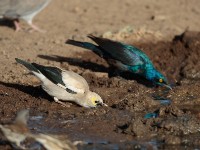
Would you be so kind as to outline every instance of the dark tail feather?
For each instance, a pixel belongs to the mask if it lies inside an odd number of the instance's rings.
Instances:
[[[87,42],[83,42],[72,40],[70,40],[70,39],[66,41],[66,44],[69,44],[80,47],[91,50],[96,50],[97,46],[91,43]]]
[[[89,38],[95,42],[95,43],[101,47],[104,45],[106,45],[112,42],[114,42],[110,40],[105,38],[99,37],[97,37],[91,34],[89,34],[88,37]]]
[[[104,38],[100,38],[95,36],[91,34],[90,33],[87,37],[91,39],[98,44],[98,41]]]
[[[83,42],[81,42],[73,40],[68,39],[68,40],[64,43],[76,46],[85,48]]]
[[[19,63],[23,65],[28,69],[31,71],[38,72],[39,73],[38,69],[35,67],[30,63],[25,61],[18,58],[15,58],[15,60]]]
[[[95,35],[89,34],[87,37],[91,39],[94,39],[98,37],[93,36]]]

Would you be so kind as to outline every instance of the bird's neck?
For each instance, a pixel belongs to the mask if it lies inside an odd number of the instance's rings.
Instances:
[[[154,67],[148,67],[145,72],[145,74],[144,74],[146,79],[151,80],[149,81],[153,80],[154,76],[155,78],[156,71]]]

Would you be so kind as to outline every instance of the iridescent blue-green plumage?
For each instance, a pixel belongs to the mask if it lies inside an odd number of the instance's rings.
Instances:
[[[92,36],[94,35],[89,35],[88,37],[94,41],[97,45],[91,43],[85,42],[81,42],[73,40],[67,40],[66,44],[69,44],[85,48],[91,50],[97,54],[98,55],[104,58],[110,65],[114,65],[114,66],[123,71],[128,71],[134,73],[134,74],[138,74],[142,76],[156,84],[159,85],[167,86],[169,88],[171,87],[167,85],[167,80],[153,65],[153,64],[147,55],[139,49],[133,46],[119,42],[113,41],[108,39]]]

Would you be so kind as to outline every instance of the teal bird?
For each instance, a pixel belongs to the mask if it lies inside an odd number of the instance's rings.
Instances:
[[[69,44],[85,48],[91,50],[95,53],[101,57],[103,57],[109,64],[114,66],[118,68],[119,70],[124,71],[128,71],[135,74],[142,76],[155,84],[160,86],[164,86],[170,89],[172,88],[168,85],[167,78],[163,75],[156,69],[151,61],[147,55],[139,49],[133,46],[119,42],[110,40],[105,38],[96,37],[92,35],[87,36],[94,41],[97,45],[91,43],[72,40],[67,40],[66,43]]]

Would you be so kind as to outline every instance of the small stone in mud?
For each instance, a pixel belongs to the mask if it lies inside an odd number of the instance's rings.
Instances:
[[[138,111],[145,111],[145,109],[151,107],[160,105],[161,104],[157,101],[153,100],[154,99],[150,97],[144,94],[145,95],[129,94],[126,98],[122,99],[119,103],[115,105],[115,108],[122,110],[127,109],[125,110],[130,110],[131,112]]]
[[[178,107],[171,105],[169,106],[164,106],[159,109],[159,116],[164,117],[162,116],[170,115],[170,114],[174,116],[179,116],[183,115],[183,111],[178,108]]]
[[[98,72],[93,73],[98,77],[101,78],[105,77],[103,78],[108,78],[108,73]]]
[[[133,119],[129,125],[127,129],[125,129],[124,133],[125,131],[125,133],[133,135],[133,136],[142,137],[147,134],[148,134],[149,131],[148,128],[142,120],[141,118],[135,118],[137,119]]]
[[[174,145],[177,144],[181,144],[181,140],[180,137],[172,135],[168,135],[164,138],[166,139],[164,140],[166,144]]]
[[[173,133],[171,134],[178,135],[185,135],[193,133],[195,133],[199,132],[200,128],[200,124],[198,119],[189,115],[182,115],[184,116],[176,117],[170,117],[166,119],[163,120],[158,127],[162,130],[164,130],[166,132]]]

